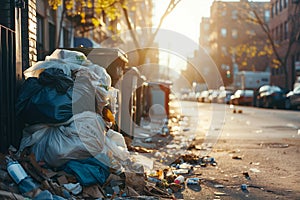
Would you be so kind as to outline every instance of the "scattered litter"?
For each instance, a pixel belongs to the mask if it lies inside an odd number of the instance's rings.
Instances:
[[[256,168],[255,168],[250,168],[249,171],[256,173],[262,172],[258,169]]]
[[[198,178],[188,178],[187,181],[187,185],[198,185],[200,183],[200,179]]]
[[[176,174],[188,174],[189,172],[189,170],[187,169],[176,169],[178,170],[174,170],[172,171]]]
[[[224,188],[224,185],[219,184],[215,184],[214,187],[217,188]]]
[[[241,184],[241,188],[243,191],[247,190],[248,186],[245,184]]]
[[[232,159],[242,160],[242,156],[232,156]]]
[[[217,196],[228,196],[228,194],[221,192],[214,192],[214,195]]]
[[[175,193],[182,189],[182,185],[174,183],[171,183],[169,186],[170,189]]]
[[[251,165],[254,165],[257,166],[261,164],[258,162],[250,162]]]
[[[243,172],[244,177],[248,180],[250,180],[251,179],[249,173],[247,172]]]
[[[64,188],[65,188],[72,193],[72,194],[77,195],[81,192],[82,192],[82,185],[81,187],[80,183],[74,183],[76,184],[72,183],[67,183],[69,184],[63,184]]]
[[[200,192],[201,191],[200,180],[199,178],[188,178],[187,181],[187,187],[192,190],[196,192]]]
[[[185,179],[184,176],[180,175],[176,178],[175,177],[174,183],[178,184],[182,184],[183,183]]]

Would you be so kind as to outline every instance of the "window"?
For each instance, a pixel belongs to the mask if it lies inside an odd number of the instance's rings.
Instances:
[[[226,16],[227,14],[226,10],[224,10],[221,12],[221,16]]]
[[[277,15],[280,9],[280,5],[279,1],[276,1],[276,13]]]
[[[285,9],[288,5],[288,0],[284,0],[284,7]]]
[[[54,24],[50,23],[49,24],[49,52],[51,53],[55,50],[56,46],[55,41],[56,43],[56,28]]]
[[[232,13],[232,19],[238,19],[238,11],[237,10],[233,10]]]
[[[285,21],[284,26],[284,38],[285,40],[288,39],[288,23],[289,22]]]
[[[210,26],[208,26],[210,25],[206,23],[205,25],[204,23],[204,29],[205,31],[209,31]]]
[[[276,14],[276,7],[273,3],[272,8],[272,19]]]
[[[221,28],[221,36],[225,38],[227,35],[227,29],[225,28]]]
[[[265,10],[264,17],[265,22],[268,23],[270,20],[270,10]]]
[[[227,47],[226,46],[222,46],[221,49],[223,55],[226,56],[228,55],[227,51]]]
[[[64,47],[70,47],[70,32],[67,28],[63,28],[63,39],[64,45],[63,43]]]
[[[246,34],[250,36],[255,36],[256,34],[254,30],[248,30],[247,29]]]
[[[280,41],[284,40],[283,39],[283,24],[280,24]]]
[[[237,39],[238,37],[238,30],[236,29],[232,29],[232,37],[233,39]]]
[[[249,12],[250,18],[255,19],[256,19],[255,13],[252,11]]]
[[[41,60],[43,60],[45,55],[44,54],[45,51],[44,46],[44,20],[42,16],[38,14],[37,15],[37,34],[36,43],[37,53],[37,57],[38,61]]]

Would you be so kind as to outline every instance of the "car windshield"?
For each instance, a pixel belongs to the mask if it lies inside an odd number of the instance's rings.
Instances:
[[[273,92],[281,92],[282,91],[281,88],[280,88],[277,86],[273,86],[269,89]]]
[[[259,89],[259,93],[266,92],[266,91],[275,92],[281,92],[282,91],[280,87],[276,86],[264,85],[266,86],[263,86]]]
[[[245,96],[253,96],[254,92],[253,90],[245,90]]]

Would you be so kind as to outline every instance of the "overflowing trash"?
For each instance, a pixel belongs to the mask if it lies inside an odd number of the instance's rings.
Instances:
[[[138,197],[142,199],[156,199],[161,196],[170,197],[170,194],[147,182],[143,166],[135,163],[129,152],[124,136],[114,129],[115,117],[117,105],[116,94],[116,89],[111,86],[111,78],[104,68],[89,61],[82,52],[58,49],[44,60],[24,71],[25,80],[21,87],[16,104],[17,117],[25,123],[19,149],[11,148],[5,158],[6,163],[1,163],[1,182],[6,182],[10,187],[6,188],[1,185],[1,191],[8,191],[0,193],[4,197],[16,196],[34,199],[61,199],[120,198]]]
[[[233,188],[243,195],[248,195],[251,189],[257,188],[263,190],[264,188],[255,185],[256,176],[263,168],[258,169],[260,162],[251,162],[249,168],[244,168],[242,173],[232,175],[234,183],[227,183],[229,175],[221,169],[215,157],[209,156],[208,151],[211,147],[201,145],[202,138],[197,140],[194,134],[187,135],[190,129],[184,126],[188,126],[187,119],[175,114],[173,118],[147,122],[147,119],[142,120],[138,135],[139,137],[131,138],[116,130],[116,111],[117,106],[116,93],[117,89],[111,86],[111,78],[104,68],[89,61],[83,53],[61,49],[55,51],[52,55],[23,72],[26,78],[20,89],[16,105],[17,117],[24,121],[23,135],[18,148],[10,147],[7,155],[0,154],[0,199],[52,199],[56,200],[71,199],[142,199],[146,200],[175,199],[182,199],[182,194],[187,190],[191,192],[201,192],[209,187],[209,191],[217,200],[222,196],[229,196],[228,188]],[[232,159],[226,161],[239,163],[246,162],[247,158],[243,156],[230,154]],[[221,175],[218,179],[213,177],[218,169]],[[206,170],[211,170],[212,174],[204,176]],[[206,151],[206,156],[200,156],[200,151]],[[169,126],[169,121],[179,126]],[[231,151],[227,153],[239,153],[239,151]],[[222,153],[227,151],[220,149]]]

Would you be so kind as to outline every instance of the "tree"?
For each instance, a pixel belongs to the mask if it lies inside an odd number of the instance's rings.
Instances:
[[[118,0],[48,0],[49,5],[53,10],[57,10],[59,6],[62,6],[62,12],[60,22],[60,29],[59,34],[61,34],[62,26],[65,17],[66,18],[71,21],[75,29],[79,30],[79,32],[83,34],[100,26],[103,25],[103,18],[107,18],[109,21],[113,21],[120,17],[119,6],[126,6],[125,2],[122,3]],[[59,45],[60,41],[58,41],[57,46]],[[107,28],[112,29],[112,26]],[[58,38],[60,39],[60,35]]]
[[[262,55],[266,54],[270,55],[271,53],[273,56],[272,63],[272,67],[277,68],[282,68],[284,73],[285,79],[285,88],[289,88],[288,83],[288,73],[287,69],[288,65],[288,59],[290,55],[292,47],[299,39],[300,29],[300,20],[299,3],[295,3],[293,13],[289,17],[287,22],[289,27],[289,33],[287,43],[279,41],[274,36],[271,31],[268,23],[264,20],[263,20],[262,16],[258,14],[257,7],[253,3],[246,1],[246,8],[250,10],[254,15],[248,18],[250,20],[254,23],[258,24],[267,37],[267,46],[265,50],[260,52]],[[283,45],[286,45],[287,50],[283,53],[279,51]]]
[[[239,22],[246,31],[243,33],[245,37],[240,37],[238,44],[231,46],[229,52],[233,56],[234,62],[238,64],[239,70],[254,71],[259,71],[266,70],[270,65],[270,61],[274,53],[270,42],[268,38],[261,30],[260,26],[257,22],[256,16],[262,18],[266,11],[270,10],[270,4],[265,2],[258,3],[257,2],[251,6],[255,6],[255,13],[250,9],[248,1],[244,1],[247,3],[241,2],[242,5],[238,8],[239,10],[237,18],[239,19]],[[264,19],[264,23],[266,22]]]
[[[116,20],[121,17],[122,12],[127,25],[128,31],[129,29],[134,44],[136,49],[139,56],[139,66],[145,62],[146,55],[149,49],[148,48],[142,48],[136,32],[133,27],[129,14],[132,8],[129,8],[127,0],[94,0],[92,5],[92,0],[48,0],[50,6],[55,9],[64,4],[63,15],[66,13],[67,16],[73,20],[76,20],[77,24],[84,25],[89,25],[93,27],[97,27],[101,24],[99,17],[103,17],[107,18],[111,21]],[[161,18],[157,27],[154,32],[151,32],[151,35],[147,38],[149,38],[146,43],[146,47],[148,47],[152,45],[157,34],[164,20],[174,9],[181,0],[170,0],[168,5]],[[87,12],[93,7],[95,16],[89,16]],[[87,31],[91,29],[86,29],[82,31]]]
[[[149,49],[147,48],[141,48],[141,46],[139,40],[137,39],[137,35],[134,31],[130,22],[130,19],[128,13],[128,8],[126,7],[122,7],[126,21],[128,28],[128,29],[130,32],[136,49],[139,56],[139,61],[138,65],[144,64],[146,56]],[[152,33],[151,34],[147,42],[146,43],[146,47],[148,47],[152,45],[157,34],[162,25],[164,20],[175,8],[181,0],[170,0],[170,1],[160,20],[158,25],[155,31]]]

